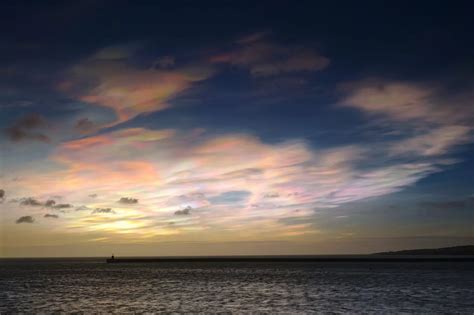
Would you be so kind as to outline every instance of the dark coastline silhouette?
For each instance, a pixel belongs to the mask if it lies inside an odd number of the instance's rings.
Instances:
[[[474,255],[474,245],[466,245],[464,246],[459,246],[439,248],[423,249],[405,250],[397,251],[381,252],[374,255]]]
[[[107,263],[149,263],[172,262],[474,262],[474,245],[468,245],[466,246],[461,246],[432,249],[427,249],[409,250],[393,252],[387,252],[365,255],[304,255],[282,256],[208,256],[186,257],[131,257],[117,258],[113,257],[106,260]]]

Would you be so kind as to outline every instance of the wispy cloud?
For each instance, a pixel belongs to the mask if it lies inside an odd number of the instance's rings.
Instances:
[[[161,110],[170,106],[170,99],[190,88],[195,83],[207,79],[213,74],[213,70],[205,64],[191,64],[170,68],[175,62],[169,58],[158,60],[159,67],[152,67],[144,68],[133,66],[129,60],[140,47],[134,44],[114,47],[107,47],[99,51],[90,57],[80,62],[70,69],[67,76],[58,87],[62,91],[82,101],[93,104],[108,107],[114,110],[117,116],[117,122],[123,122],[143,113]],[[78,122],[78,127],[88,127],[96,123],[89,118],[87,121]]]
[[[400,132],[402,136],[399,140],[386,143],[389,147],[389,153],[394,156],[401,156],[414,158],[437,157],[452,153],[456,146],[468,143],[473,141],[473,131],[474,107],[471,100],[461,101],[459,97],[453,96],[449,98],[442,97],[440,89],[434,86],[427,84],[370,79],[343,85],[343,90],[347,93],[340,105],[355,108],[375,119],[379,122],[387,125]]]
[[[252,75],[258,77],[266,77],[289,73],[319,71],[327,67],[330,63],[330,59],[324,56],[314,49],[302,46],[296,46],[282,45],[274,42],[268,39],[269,32],[261,32],[252,34],[237,41],[235,47],[229,51],[218,54],[211,57],[210,61],[214,63],[226,63],[240,67],[247,68]]]
[[[400,160],[393,159],[385,147],[380,147],[375,155],[373,146],[360,145],[342,146],[325,149],[314,149],[302,140],[296,140],[270,144],[247,134],[230,134],[213,136],[168,130],[152,130],[141,128],[132,128],[105,133],[63,143],[52,155],[52,159],[63,165],[63,169],[47,175],[31,176],[21,184],[32,188],[39,180],[51,189],[50,195],[57,189],[64,195],[73,194],[77,191],[100,191],[103,200],[117,200],[117,194],[132,194],[140,197],[140,207],[126,207],[134,204],[133,198],[127,197],[127,203],[120,202],[124,209],[114,214],[119,218],[130,214],[147,216],[142,223],[153,226],[155,221],[166,222],[177,214],[183,216],[173,227],[172,233],[185,233],[191,229],[205,229],[210,225],[228,229],[251,229],[264,221],[269,230],[287,229],[279,223],[281,218],[302,218],[311,216],[317,208],[332,208],[354,201],[388,194],[399,191],[440,170],[438,162],[417,159]],[[92,206],[91,214],[106,214],[115,212],[104,204],[96,204]],[[93,224],[81,228],[93,229]],[[151,228],[146,232],[155,235]],[[78,211],[74,213],[83,216],[83,212]],[[62,178],[57,183],[53,178]],[[200,212],[191,212],[198,207]]]

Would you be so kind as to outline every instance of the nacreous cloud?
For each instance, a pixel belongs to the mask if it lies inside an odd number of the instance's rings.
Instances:
[[[301,139],[269,144],[249,134],[234,133],[209,136],[206,132],[182,131],[169,129],[153,130],[142,128],[130,128],[107,132],[62,143],[49,157],[60,166],[56,169],[36,174],[22,174],[21,188],[37,195],[53,196],[59,194],[78,204],[87,204],[89,211],[74,211],[71,215],[81,218],[71,226],[79,229],[115,231],[123,235],[134,232],[146,237],[157,235],[171,235],[209,229],[258,231],[258,227],[263,225],[276,236],[295,235],[282,219],[307,217],[313,215],[315,209],[327,209],[358,200],[380,196],[399,191],[434,173],[442,170],[445,165],[457,162],[450,156],[456,146],[472,140],[472,110],[467,106],[454,104],[438,97],[438,90],[418,84],[380,81],[366,81],[350,84],[345,87],[345,97],[339,102],[342,106],[354,108],[375,119],[380,125],[392,127],[398,135],[373,144],[369,142],[321,149],[315,149]],[[21,201],[30,205],[43,205],[38,200]],[[309,233],[312,229],[306,225],[297,233]],[[136,196],[140,201],[140,207],[135,207],[135,198],[122,196]],[[105,215],[86,216],[114,213],[114,221]],[[466,109],[462,115],[450,108]],[[48,191],[38,191],[39,181]],[[109,208],[112,202],[118,207],[116,212]],[[101,198],[86,198],[92,194],[99,194]]]
[[[237,41],[234,49],[211,57],[210,61],[214,63],[224,63],[247,68],[252,75],[256,77],[266,77],[289,73],[319,71],[324,69],[330,64],[330,60],[313,49],[305,47],[282,45],[269,41],[266,37],[267,33],[257,33]]]
[[[168,100],[189,88],[195,83],[207,79],[214,73],[210,66],[191,64],[173,68],[165,67],[156,68],[151,65],[147,68],[134,67],[129,60],[138,48],[133,46],[107,47],[74,66],[68,73],[65,79],[58,87],[61,91],[82,101],[111,108],[117,113],[118,122],[123,122],[143,113],[161,110],[169,106]],[[80,130],[86,131],[95,126],[95,121],[89,119],[78,121],[77,126]],[[172,65],[168,60],[167,65]]]
[[[396,142],[392,142],[388,152],[393,156],[412,157],[435,157],[450,153],[456,146],[468,143],[473,141],[473,135],[474,105],[471,97],[467,95],[457,95],[448,99],[441,96],[441,91],[427,84],[370,79],[343,85],[343,90],[347,93],[346,97],[341,101],[341,105],[358,109],[397,131],[406,136]]]
[[[21,185],[34,190],[39,181],[49,188],[48,195],[60,194],[70,196],[79,193],[85,199],[84,192],[100,192],[102,201],[88,206],[93,209],[92,214],[113,214],[121,223],[112,223],[120,231],[126,226],[129,231],[140,226],[140,233],[150,235],[169,235],[213,226],[223,229],[253,229],[263,222],[269,230],[284,231],[286,227],[281,219],[311,216],[315,209],[336,207],[348,202],[387,194],[398,191],[435,172],[439,171],[439,167],[431,162],[390,160],[388,154],[384,163],[373,163],[374,149],[360,145],[346,146],[318,150],[310,148],[304,141],[296,140],[273,144],[264,143],[257,138],[246,134],[230,134],[211,137],[201,133],[131,128],[102,134],[64,143],[52,154],[51,159],[62,165],[61,169],[48,174],[30,175]],[[122,202],[116,214],[104,201],[115,202],[132,192],[141,199],[139,209]],[[87,225],[76,223],[73,227],[91,230],[105,226],[97,220],[87,220]],[[158,222],[169,222],[178,215],[180,219],[172,226],[166,224],[155,227]],[[139,224],[128,217],[137,216],[142,218]],[[75,211],[73,215],[84,216],[85,212]],[[384,149],[380,149],[379,156],[384,154]],[[113,229],[108,222],[107,229]]]

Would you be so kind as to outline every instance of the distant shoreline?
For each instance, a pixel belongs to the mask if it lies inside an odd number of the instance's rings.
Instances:
[[[315,256],[311,255],[301,256],[232,256],[172,257],[134,257],[110,258],[105,261],[108,263],[149,263],[184,262],[474,262],[474,245],[468,245],[464,246],[460,246],[430,249],[422,249],[387,252],[365,255],[321,255]]]
[[[158,258],[154,257],[146,258],[121,258],[107,259],[106,262],[111,264],[118,263],[161,263],[194,262],[225,262],[229,263],[234,262],[474,262],[474,255],[464,256],[459,255],[455,256],[396,256],[368,255],[348,256],[288,256],[284,257],[280,256],[267,257],[249,256],[241,257],[237,256],[231,257],[164,257]]]
[[[393,251],[377,253],[374,255],[448,255],[452,256],[461,255],[474,255],[474,245],[465,245],[463,246],[457,246],[438,248],[419,249],[409,250]]]

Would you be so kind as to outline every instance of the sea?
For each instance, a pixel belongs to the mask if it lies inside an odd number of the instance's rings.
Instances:
[[[83,313],[87,314],[108,313],[259,313],[295,314],[320,313],[343,314],[474,314],[474,262],[422,262],[418,263],[372,262],[181,262],[106,264],[104,259],[0,259],[0,314],[19,313]]]

